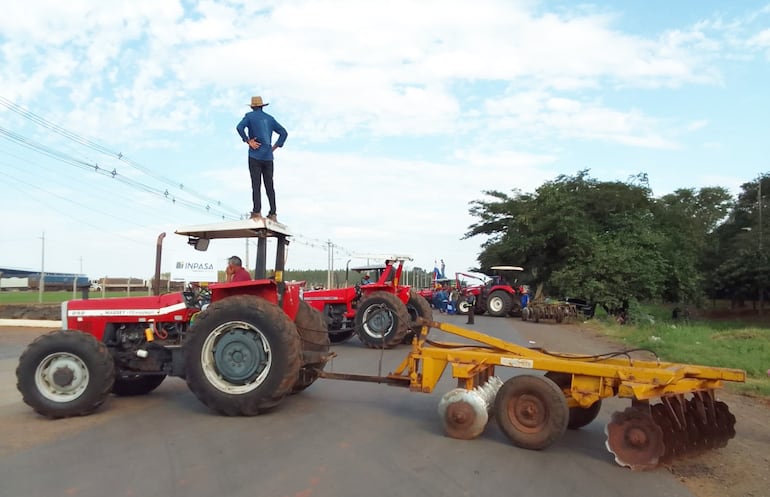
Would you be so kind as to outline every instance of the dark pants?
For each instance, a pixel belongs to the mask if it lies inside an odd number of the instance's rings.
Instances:
[[[268,215],[276,214],[276,207],[275,194],[273,182],[273,160],[259,160],[249,157],[248,162],[251,179],[253,196],[253,208],[252,213],[261,213],[261,183],[263,178],[270,208]]]

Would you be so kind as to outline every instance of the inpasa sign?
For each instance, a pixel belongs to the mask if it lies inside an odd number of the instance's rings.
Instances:
[[[171,278],[178,281],[197,282],[217,282],[218,278],[217,273],[217,268],[211,260],[197,259],[192,260],[182,259],[177,259],[174,263],[171,273]]]

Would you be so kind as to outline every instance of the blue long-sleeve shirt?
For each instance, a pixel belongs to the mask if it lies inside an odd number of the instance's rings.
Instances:
[[[249,148],[249,157],[259,160],[273,160],[272,143],[272,133],[276,133],[280,136],[275,144],[278,147],[282,147],[288,135],[286,129],[282,126],[270,115],[264,112],[260,107],[250,112],[246,113],[236,128],[238,133],[244,142],[247,142],[253,138],[262,145],[256,150]],[[248,129],[248,134],[244,131]]]

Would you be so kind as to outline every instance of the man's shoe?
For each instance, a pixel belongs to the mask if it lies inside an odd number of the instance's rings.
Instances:
[[[257,212],[258,213],[251,213],[250,218],[250,219],[259,221],[260,220],[262,219],[261,213]]]
[[[277,217],[275,213],[267,215],[267,219],[268,219],[274,222],[277,222]]]

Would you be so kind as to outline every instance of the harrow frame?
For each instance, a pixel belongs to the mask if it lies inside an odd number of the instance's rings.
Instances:
[[[716,401],[716,390],[722,388],[725,381],[744,382],[746,375],[744,370],[636,359],[624,351],[592,356],[556,353],[522,346],[473,330],[447,323],[420,320],[421,332],[413,339],[410,353],[391,374],[380,376],[319,372],[324,378],[383,383],[404,387],[416,392],[431,393],[448,367],[457,382],[457,388],[443,398],[440,410],[447,433],[456,438],[473,438],[479,434],[488,420],[486,411],[492,410],[492,396],[499,423],[514,444],[526,448],[543,449],[557,439],[567,427],[578,428],[592,421],[598,414],[601,399],[611,397],[631,398],[631,408],[615,413],[607,428],[607,446],[619,464],[636,469],[646,469],[685,453],[721,446],[734,435],[735,419],[723,403]],[[496,389],[490,393],[488,385],[498,366],[548,372],[531,386],[507,388],[501,381],[495,379]],[[431,327],[476,343],[441,342],[428,339]],[[562,391],[564,398],[555,400],[548,395],[548,387]],[[541,429],[552,432],[533,442],[531,433]],[[462,394],[476,392],[486,389],[484,401]],[[500,416],[511,418],[513,424],[501,422]],[[660,405],[651,406],[650,400],[661,398]],[[557,420],[545,419],[555,413]]]

